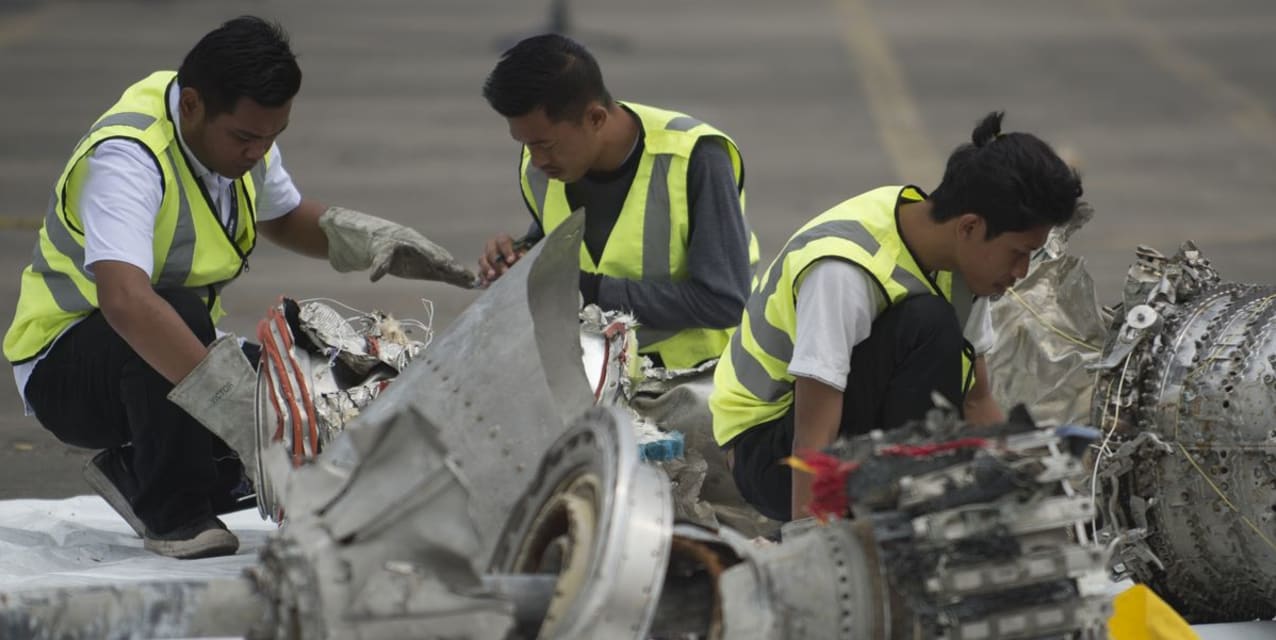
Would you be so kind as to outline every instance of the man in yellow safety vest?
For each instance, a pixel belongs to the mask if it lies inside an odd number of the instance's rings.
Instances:
[[[584,301],[606,309],[631,311],[641,325],[637,333],[639,351],[661,366],[682,370],[719,357],[742,312],[758,255],[757,244],[744,216],[744,165],[735,141],[713,126],[681,113],[611,98],[596,60],[583,46],[565,37],[551,34],[527,38],[505,52],[483,87],[488,103],[507,120],[512,138],[523,145],[519,165],[523,198],[534,220],[529,231],[518,243],[504,233],[489,240],[479,261],[480,276],[489,282],[499,277],[529,247],[582,207],[585,212],[584,236],[580,251],[580,291]]]
[[[234,553],[239,541],[215,516],[240,505],[242,469],[225,444],[204,427],[215,421],[233,430],[253,430],[252,395],[256,377],[249,359],[256,346],[218,335],[222,289],[245,271],[259,235],[303,255],[328,259],[338,271],[371,269],[374,281],[384,275],[445,280],[465,287],[477,284],[476,277],[419,233],[392,222],[303,198],[292,183],[274,139],[286,128],[302,75],[284,32],[274,24],[247,15],[229,21],[201,38],[176,71],[158,71],[127,88],[79,141],[55,186],[30,266],[23,271],[15,317],[4,338],[4,350],[29,413],[63,442],[102,451],[85,468],[86,479],[142,535],[146,549],[182,559]]]
[[[1000,134],[1002,113],[991,113],[973,130],[972,143],[960,146],[949,158],[941,183],[929,196],[915,186],[883,186],[845,201],[807,223],[787,243],[752,291],[741,323],[717,368],[710,402],[715,440],[726,449],[740,493],[764,514],[782,521],[804,517],[811,494],[811,477],[787,467],[784,460],[796,451],[823,449],[840,436],[896,427],[909,420],[923,418],[936,391],[963,410],[969,422],[1000,422],[1003,413],[992,400],[983,356],[994,340],[986,297],[1000,294],[1026,274],[1031,255],[1043,245],[1051,228],[1069,221],[1082,191],[1079,176],[1042,141],[1029,133]]]

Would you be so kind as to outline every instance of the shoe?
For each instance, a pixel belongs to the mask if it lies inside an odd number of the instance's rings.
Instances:
[[[144,548],[161,555],[181,559],[193,559],[233,555],[239,549],[239,540],[219,519],[210,516],[178,528],[174,531],[163,534],[149,534],[144,537]]]
[[[115,449],[106,449],[93,456],[83,467],[83,476],[93,490],[99,495],[120,515],[141,538],[147,538],[148,529],[132,508],[131,499],[137,495],[138,491],[135,480],[125,461],[125,452]]]

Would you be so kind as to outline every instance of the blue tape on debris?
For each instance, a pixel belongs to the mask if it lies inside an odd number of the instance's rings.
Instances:
[[[638,444],[640,460],[647,462],[663,462],[682,458],[684,454],[684,435],[680,432],[673,431],[662,434],[662,438]]]

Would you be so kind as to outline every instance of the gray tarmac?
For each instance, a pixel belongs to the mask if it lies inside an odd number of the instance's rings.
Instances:
[[[1007,129],[1037,132],[1080,166],[1097,218],[1074,240],[1073,251],[1087,259],[1104,302],[1115,302],[1136,244],[1171,252],[1184,240],[1194,240],[1228,279],[1269,283],[1276,236],[1276,115],[1276,4],[1261,0],[1123,0],[944,2],[937,0],[648,0],[571,2],[572,34],[594,48],[614,96],[690,112],[732,134],[746,155],[749,219],[769,257],[801,223],[847,197],[882,184],[910,182],[928,189],[936,185],[944,159],[986,111],[1005,109]],[[91,0],[0,0],[0,317],[8,323],[50,189],[78,137],[127,85],[156,69],[174,69],[194,41],[223,20],[245,12],[279,19],[291,33],[306,77],[289,128],[280,140],[287,166],[304,195],[408,223],[471,263],[489,234],[524,230],[529,220],[516,184],[516,147],[479,92],[502,44],[545,25],[550,0],[372,0],[358,3],[329,0]],[[252,257],[252,271],[228,290],[228,330],[247,334],[277,296],[334,298],[356,307],[421,318],[431,300],[435,329],[443,330],[476,295],[429,282],[369,282],[360,274],[335,274],[324,264],[262,245]],[[11,383],[0,384],[0,498],[59,497],[87,492],[78,472],[86,453],[58,443],[27,416]]]

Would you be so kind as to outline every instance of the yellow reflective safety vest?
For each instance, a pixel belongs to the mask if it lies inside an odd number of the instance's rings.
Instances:
[[[710,402],[715,440],[723,446],[748,429],[784,416],[793,402],[794,377],[788,373],[797,329],[796,305],[799,286],[808,268],[817,261],[830,258],[848,261],[861,267],[874,278],[889,306],[915,295],[941,295],[951,303],[952,273],[941,271],[931,277],[924,273],[898,231],[897,205],[924,200],[925,194],[914,186],[890,186],[877,189],[845,201],[808,222],[786,244],[752,292],[740,326],[718,364]],[[973,348],[967,346],[963,353],[963,394],[973,382]]]
[[[745,204],[743,159],[736,145],[724,132],[684,114],[627,102],[623,104],[639,117],[644,131],[644,147],[634,179],[600,260],[597,264],[582,242],[579,262],[583,271],[627,280],[678,281],[689,277],[687,249],[690,215],[686,183],[690,156],[698,140],[707,137],[721,138],[727,148],[740,190],[741,212]],[[667,331],[640,326],[637,333],[640,354],[657,353],[669,369],[688,368],[722,355],[733,329],[697,328]],[[530,210],[548,235],[571,214],[564,182],[549,177],[532,165],[530,151],[524,146],[520,166],[522,193]],[[750,230],[749,263],[755,266],[759,256],[757,239]]]
[[[57,182],[39,234],[31,265],[22,272],[20,293],[14,320],[4,338],[4,355],[10,362],[19,363],[37,357],[69,326],[98,308],[96,284],[84,266],[84,227],[77,209],[86,173],[86,159],[101,142],[117,138],[137,141],[152,155],[161,174],[163,196],[154,227],[152,284],[156,289],[189,288],[205,300],[214,324],[224,315],[218,292],[247,267],[247,258],[255,246],[255,207],[257,187],[263,182],[270,155],[232,184],[238,213],[235,238],[230,237],[203,185],[195,176],[177,136],[173,114],[168,112],[167,88],[176,82],[176,72],[161,70],[126,89],[118,102],[101,116],[80,141]]]

